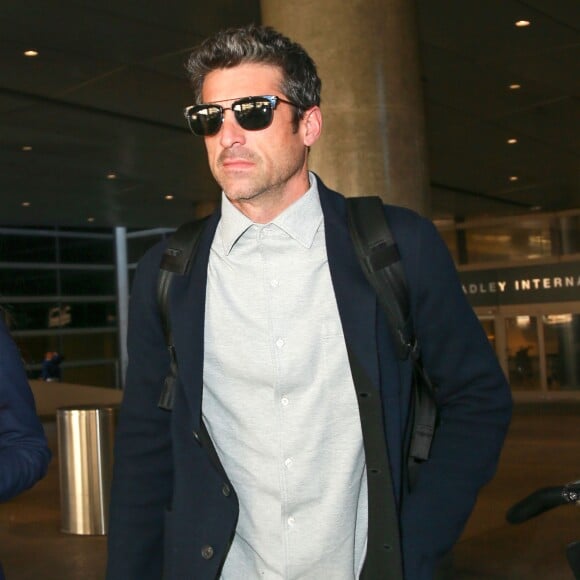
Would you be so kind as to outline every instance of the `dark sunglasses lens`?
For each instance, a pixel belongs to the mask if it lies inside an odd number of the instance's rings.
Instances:
[[[216,134],[219,130],[222,123],[223,111],[221,107],[215,106],[210,107],[205,106],[203,107],[196,107],[192,109],[188,117],[189,125],[194,134],[200,136],[208,136]]]
[[[259,130],[268,127],[272,121],[273,115],[272,105],[269,100],[261,98],[248,98],[235,102],[232,107],[234,111],[236,119],[242,128],[246,130]]]

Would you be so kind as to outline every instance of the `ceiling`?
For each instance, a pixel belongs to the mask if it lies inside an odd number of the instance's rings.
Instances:
[[[119,225],[135,228],[176,225],[191,218],[196,206],[217,199],[219,192],[206,167],[202,141],[191,136],[183,121],[182,110],[192,99],[182,66],[192,47],[218,28],[259,20],[259,0],[214,0],[210,3],[182,0],[149,1],[137,0],[3,0],[0,11],[0,225],[109,227]],[[433,217],[462,219],[543,210],[550,211],[580,208],[580,1],[574,0],[417,0],[426,102]],[[523,18],[532,22],[528,28],[515,28],[514,22]],[[36,49],[38,57],[23,56],[27,49]],[[515,82],[520,89],[508,89]]]

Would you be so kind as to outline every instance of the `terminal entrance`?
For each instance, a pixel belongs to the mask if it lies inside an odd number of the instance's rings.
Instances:
[[[479,318],[507,376],[513,391],[543,394],[552,393],[577,393],[580,397],[580,309],[578,305],[544,304],[534,305],[499,307],[492,312],[484,309],[476,309]]]

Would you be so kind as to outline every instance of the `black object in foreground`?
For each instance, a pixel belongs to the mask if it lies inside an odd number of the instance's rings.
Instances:
[[[573,542],[567,546],[567,557],[570,567],[574,574],[576,580],[580,580],[580,541],[578,542]]]
[[[509,523],[514,524],[522,523],[533,517],[558,506],[580,501],[580,481],[576,481],[563,486],[559,486],[547,487],[537,490],[511,507],[506,514],[506,518]]]
[[[580,506],[580,480],[562,486],[548,487],[537,490],[511,507],[506,514],[507,521],[511,524],[519,524],[546,511],[558,506],[568,504],[575,504]],[[567,559],[574,576],[575,580],[580,580],[580,542],[572,542],[567,546],[566,553]]]

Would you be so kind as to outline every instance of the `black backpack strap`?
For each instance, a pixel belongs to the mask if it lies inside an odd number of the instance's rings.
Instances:
[[[364,566],[359,580],[375,580],[379,578],[386,578],[390,580],[403,580],[403,571],[398,514],[391,475],[388,450],[384,435],[384,423],[380,401],[380,395],[347,343],[347,351],[358,401],[367,470],[367,477],[369,504],[373,504],[368,514],[368,543]]]
[[[196,221],[186,223],[179,227],[172,235],[162,257],[157,288],[157,299],[165,340],[170,356],[170,365],[168,373],[164,381],[163,389],[157,406],[167,411],[173,408],[174,389],[178,368],[168,309],[168,299],[170,286],[174,275],[185,275],[189,270],[197,249],[200,237],[206,223],[207,217]]]
[[[358,257],[365,275],[377,294],[378,300],[387,317],[399,359],[404,360],[410,357],[413,365],[413,401],[412,414],[409,424],[411,429],[407,463],[410,486],[414,485],[420,463],[428,459],[437,418],[437,409],[434,397],[434,388],[421,363],[420,349],[414,333],[405,274],[403,269],[399,252],[385,216],[382,200],[376,196],[347,198],[348,220],[351,237]]]
[[[398,249],[384,215],[383,203],[378,196],[347,198],[349,227],[354,246],[366,276],[377,294],[379,302],[388,318],[390,327],[394,335],[398,357],[403,361],[408,357],[413,347],[413,335],[405,276],[402,266]]]

